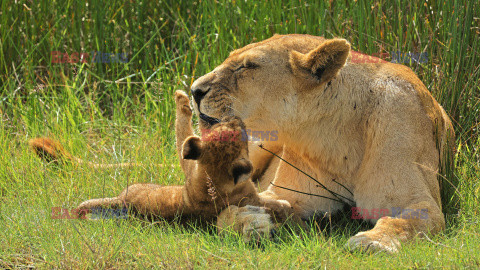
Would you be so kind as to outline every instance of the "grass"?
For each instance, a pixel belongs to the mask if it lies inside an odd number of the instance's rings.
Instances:
[[[79,268],[210,268],[214,267],[249,268],[386,268],[480,267],[479,177],[480,155],[479,123],[480,91],[480,6],[473,1],[329,1],[309,3],[303,0],[287,1],[161,1],[88,1],[6,1],[0,3],[0,229],[0,267]],[[364,224],[344,220],[325,229],[313,228],[300,236],[283,231],[276,240],[253,246],[244,243],[238,236],[218,237],[207,227],[154,224],[137,220],[101,220],[93,222],[51,219],[51,207],[73,208],[85,199],[116,194],[130,182],[147,182],[170,184],[183,182],[180,168],[157,169],[154,163],[176,164],[173,130],[174,110],[173,94],[176,89],[185,89],[198,77],[222,62],[231,50],[269,37],[274,34],[303,33],[348,39],[355,50],[369,54],[391,52],[427,52],[429,61],[421,64],[409,63],[435,97],[444,107],[454,122],[457,139],[454,171],[446,172],[446,179],[456,185],[458,202],[445,201],[445,209],[457,209],[447,215],[447,230],[429,240],[408,242],[398,255],[368,255],[347,252],[342,248],[348,238],[363,228]],[[140,169],[92,170],[82,166],[68,165],[58,166],[45,164],[28,151],[26,143],[29,138],[47,135],[60,140],[70,152],[87,160],[109,163],[133,161],[145,164]],[[128,63],[52,63],[52,50],[70,54],[96,51],[128,54]]]

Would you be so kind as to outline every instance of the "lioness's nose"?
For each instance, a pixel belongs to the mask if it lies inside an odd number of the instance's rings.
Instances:
[[[210,86],[215,78],[216,78],[216,72],[215,70],[199,78],[192,84],[191,88],[191,92],[193,97],[196,104],[199,105],[203,97],[209,92],[210,88]]]
[[[197,88],[192,88],[191,91],[192,95],[194,99],[195,103],[197,103],[197,105],[199,105],[204,96],[207,94],[210,89],[210,87],[195,87]]]

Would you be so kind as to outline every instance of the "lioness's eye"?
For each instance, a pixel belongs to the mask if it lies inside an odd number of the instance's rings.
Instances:
[[[256,68],[259,66],[251,62],[246,62],[244,63],[235,70],[235,71],[239,71],[243,69],[251,69]]]
[[[255,68],[259,66],[251,62],[246,62],[245,64],[244,62],[244,67],[247,68]]]

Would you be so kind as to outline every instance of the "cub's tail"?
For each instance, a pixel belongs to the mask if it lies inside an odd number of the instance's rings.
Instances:
[[[28,143],[29,143],[30,149],[36,153],[39,157],[50,163],[53,162],[71,162],[76,160],[70,153],[66,151],[62,145],[58,141],[45,137],[30,139]]]
[[[137,167],[144,165],[140,163],[118,163],[108,164],[96,163],[88,161],[83,160],[70,154],[59,142],[50,138],[44,137],[40,137],[29,140],[29,145],[31,150],[35,152],[39,157],[49,163],[60,163],[64,162],[69,163],[84,164],[92,168],[114,168]],[[163,167],[163,164],[156,164],[153,166]],[[173,169],[174,165],[170,165]]]

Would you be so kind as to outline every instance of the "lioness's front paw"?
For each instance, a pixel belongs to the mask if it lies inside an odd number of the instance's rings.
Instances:
[[[275,226],[272,222],[269,214],[265,213],[265,208],[254,206],[247,206],[243,207],[231,206],[221,212],[217,219],[217,226],[220,235],[229,229],[242,234],[242,236],[245,241],[249,241],[263,237],[269,238]]]
[[[177,107],[177,109],[180,109],[184,114],[188,114],[191,115],[192,113],[192,111],[189,104],[190,104],[190,101],[187,94],[183,91],[181,90],[177,90],[175,93],[175,100]]]
[[[348,240],[346,247],[352,251],[358,250],[369,253],[383,252],[390,253],[397,253],[400,246],[400,242],[396,239],[384,234],[377,233],[373,231],[366,231],[364,232],[360,232],[355,235]]]

